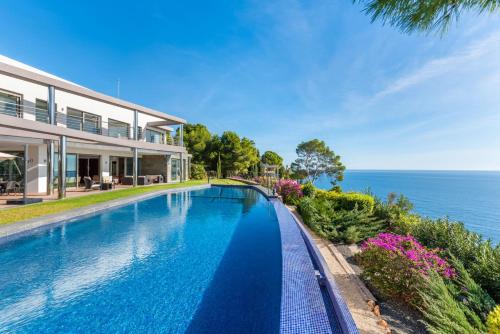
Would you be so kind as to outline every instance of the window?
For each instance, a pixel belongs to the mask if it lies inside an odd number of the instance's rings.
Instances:
[[[0,114],[3,114],[16,117],[22,117],[21,106],[21,96],[16,94],[10,93],[4,91],[0,91]]]
[[[68,108],[67,113],[66,124],[68,128],[79,130],[82,130],[86,132],[97,134],[101,134],[101,120],[100,116],[70,108]]]
[[[133,158],[125,158],[126,160],[126,176],[133,176]],[[142,174],[142,159],[140,158],[138,158],[138,176]]]
[[[111,119],[108,119],[108,136],[112,137],[121,138],[129,138],[130,132],[130,125],[127,123]]]
[[[157,131],[149,129],[146,129],[146,141],[151,143],[164,144],[164,133]]]
[[[171,158],[171,180],[174,181],[178,180],[180,175],[180,159],[175,158]]]
[[[72,187],[76,186],[77,176],[77,154],[66,154],[66,187]],[[58,183],[58,179],[59,157],[58,152],[55,152],[54,159],[54,183],[56,184]]]

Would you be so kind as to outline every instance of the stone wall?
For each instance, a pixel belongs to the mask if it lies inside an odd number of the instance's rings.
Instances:
[[[161,174],[164,178],[164,182],[170,182],[170,169],[169,163],[170,159],[163,155],[142,155],[142,168],[141,175],[156,175]]]

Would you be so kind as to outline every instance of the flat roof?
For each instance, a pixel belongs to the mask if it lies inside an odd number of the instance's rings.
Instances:
[[[168,122],[168,125],[183,124],[187,124],[186,120],[181,118],[158,111],[130,102],[106,95],[92,90],[77,84],[40,70],[2,55],[0,55],[0,73],[49,86],[53,86],[58,89],[82,96],[132,110],[136,110],[145,114],[160,118]]]

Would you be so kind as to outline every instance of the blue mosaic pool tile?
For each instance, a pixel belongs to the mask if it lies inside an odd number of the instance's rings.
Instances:
[[[281,308],[280,329],[280,333],[285,334],[333,333],[331,334],[342,333],[341,329],[335,324],[331,324],[329,318],[326,308],[323,302],[322,293],[317,279],[315,275],[315,270],[306,245],[303,239],[300,231],[287,208],[280,201],[272,201],[274,205],[278,219],[281,233],[282,243],[283,278]]]

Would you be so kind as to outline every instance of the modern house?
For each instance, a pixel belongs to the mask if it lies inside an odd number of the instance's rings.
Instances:
[[[0,161],[0,181],[15,180],[27,185],[26,190],[29,194],[52,194],[54,189],[58,189],[60,198],[65,197],[67,187],[83,187],[85,177],[90,177],[96,182],[104,181],[134,185],[152,182],[181,182],[189,178],[190,157],[183,144],[182,134],[184,119],[161,112],[94,91],[6,57],[0,55],[0,152],[21,157],[10,161]]]

